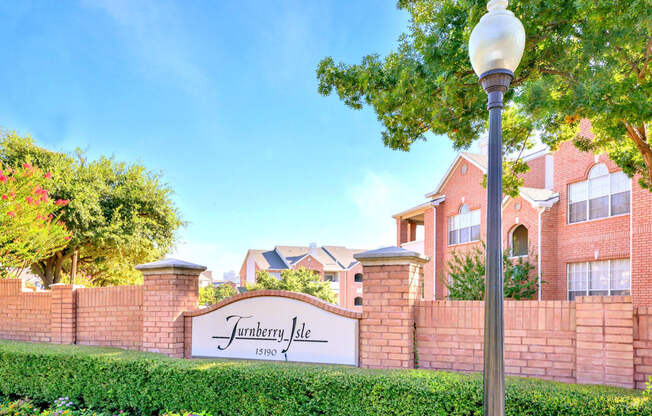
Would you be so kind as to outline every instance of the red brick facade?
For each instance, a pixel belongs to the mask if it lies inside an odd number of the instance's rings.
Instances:
[[[541,151],[528,161],[531,170],[524,175],[524,185],[530,192],[522,191],[518,198],[506,198],[503,208],[503,247],[508,250],[511,245],[511,232],[519,225],[525,226],[528,232],[529,262],[535,266],[535,275],[539,275],[544,282],[541,289],[541,300],[568,300],[567,267],[571,263],[626,259],[630,260],[631,289],[634,305],[652,305],[652,266],[648,260],[652,254],[652,193],[640,187],[636,178],[631,180],[631,196],[630,213],[569,224],[569,185],[586,180],[590,169],[597,164],[605,164],[610,174],[621,170],[605,155],[596,156],[578,150],[571,142],[565,142],[554,152]],[[446,299],[447,295],[445,285],[448,263],[453,250],[462,251],[477,244],[473,242],[450,245],[448,237],[448,219],[458,214],[463,204],[471,211],[480,210],[480,240],[485,240],[486,190],[482,185],[485,169],[482,164],[483,156],[463,153],[457,158],[439,189],[431,194],[432,201],[395,216],[397,224],[397,241],[399,246],[411,241],[410,224],[415,220],[424,227],[424,253],[431,261],[424,266],[425,282],[424,298]],[[548,201],[533,200],[530,195],[552,195]]]

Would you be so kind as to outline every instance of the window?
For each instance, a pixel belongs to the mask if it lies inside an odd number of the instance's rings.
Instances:
[[[480,239],[480,210],[469,211],[468,207],[465,203],[460,209],[459,214],[448,218],[448,223],[449,245],[459,244],[472,241],[476,241]]]
[[[354,300],[354,305],[357,306],[362,306],[363,304],[363,302],[362,297],[355,297]]]
[[[354,275],[354,282],[358,282],[359,283],[363,281],[363,274],[359,273],[358,273]]]
[[[590,170],[587,181],[571,184],[569,188],[569,223],[574,223],[617,215],[625,214],[630,212],[630,201],[631,181],[623,172],[609,173],[605,164],[598,164]]]
[[[325,274],[324,277],[324,281],[335,283],[339,281],[338,276],[337,274]]]
[[[577,263],[568,264],[568,299],[573,300],[579,296],[600,296],[629,295],[631,286],[630,263],[630,259],[613,260]]]
[[[511,255],[515,257],[518,256],[527,256],[529,247],[528,242],[528,232],[527,228],[523,225],[519,225],[512,231],[511,240]]]

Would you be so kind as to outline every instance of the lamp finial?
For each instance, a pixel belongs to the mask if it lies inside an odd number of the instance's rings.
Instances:
[[[508,5],[508,0],[490,0],[487,5],[487,10],[491,12],[491,11],[495,9],[496,11],[500,10],[504,10],[507,9]]]

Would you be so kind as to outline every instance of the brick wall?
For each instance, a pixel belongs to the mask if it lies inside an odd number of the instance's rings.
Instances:
[[[631,296],[614,296],[610,297],[581,297],[576,301],[504,301],[504,354],[506,374],[575,383],[601,384],[625,387],[644,387],[644,382],[652,373],[652,308],[642,307],[634,308]],[[400,266],[376,257],[370,260],[361,259],[367,279],[364,288],[366,294],[361,323],[361,365],[368,367],[399,368],[412,367],[415,357],[407,353],[416,348],[418,367],[425,369],[461,371],[483,371],[484,321],[484,301],[451,301],[414,299],[414,293],[420,286],[417,280],[423,263],[415,261],[410,264]]]
[[[198,276],[204,267],[174,260],[165,260],[136,267],[142,269],[144,275],[144,285],[97,288],[75,288],[71,285],[63,284],[51,285],[51,290],[43,292],[23,291],[21,279],[0,279],[0,338],[25,341],[94,345],[158,352],[171,356],[182,357],[184,349],[184,332],[183,311],[197,309],[198,291]]]
[[[505,374],[550,379],[569,382],[575,382],[575,302],[559,301],[506,301],[504,310],[505,322]],[[417,348],[420,368],[443,370],[466,371],[483,371],[484,301],[420,301],[416,306]]]
[[[77,306],[76,339],[78,344],[89,345],[102,345],[136,350],[140,350],[142,346],[143,316],[143,286],[119,286],[117,287],[93,288],[77,289]]]
[[[637,308],[634,318],[634,334],[633,338],[634,350],[634,379],[637,388],[646,388],[645,383],[648,379],[648,376],[652,376],[652,307],[646,306],[642,306]]]
[[[49,342],[51,335],[51,326],[50,322],[51,310],[51,292],[22,292],[22,280],[10,279],[0,279],[0,338],[38,342]]]

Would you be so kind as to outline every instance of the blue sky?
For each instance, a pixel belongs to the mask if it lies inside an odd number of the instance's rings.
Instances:
[[[318,95],[315,69],[319,60],[326,56],[356,64],[366,53],[388,54],[407,25],[408,14],[395,8],[395,1],[182,1],[91,0],[51,2],[38,1],[1,2],[0,11],[4,64],[0,69],[0,82],[4,89],[0,101],[0,127],[31,135],[42,147],[69,152],[80,146],[92,156],[114,155],[117,160],[140,162],[159,173],[175,191],[174,199],[188,225],[182,230],[174,256],[206,265],[218,273],[239,269],[248,248],[271,248],[276,244],[305,245],[312,242],[370,249],[395,243],[394,213],[423,201],[423,194],[433,189],[455,155],[445,136],[415,145],[409,154],[385,149],[380,138],[381,126],[372,110],[354,111],[335,98]]]

